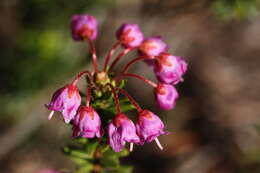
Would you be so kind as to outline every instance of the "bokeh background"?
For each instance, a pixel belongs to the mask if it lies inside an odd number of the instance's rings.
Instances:
[[[63,170],[73,170],[74,164],[60,153],[60,148],[70,141],[70,127],[66,127],[57,113],[51,121],[47,121],[48,112],[43,105],[49,101],[52,92],[72,79],[77,72],[89,66],[88,47],[83,43],[76,43],[72,41],[69,28],[70,18],[75,13],[89,13],[96,16],[100,23],[100,30],[96,44],[100,61],[115,41],[115,31],[123,22],[136,23],[140,25],[146,36],[161,35],[169,45],[172,54],[184,57],[189,64],[189,69],[184,82],[177,86],[181,95],[176,107],[171,111],[161,111],[156,108],[152,88],[143,84],[139,81],[130,80],[127,89],[139,102],[143,107],[151,109],[161,116],[171,134],[159,137],[166,150],[160,151],[153,142],[142,147],[136,147],[133,153],[122,162],[135,165],[134,173],[260,173],[260,167],[260,67],[260,33],[259,0],[94,0],[77,0],[73,1],[51,0],[0,0],[0,54],[1,58],[0,67],[0,103],[1,107],[0,122],[0,173],[33,173],[42,168],[53,168]],[[155,80],[153,73],[145,64],[140,63],[134,66],[130,71],[147,76],[150,79]],[[133,54],[122,60],[122,64],[135,57]]]

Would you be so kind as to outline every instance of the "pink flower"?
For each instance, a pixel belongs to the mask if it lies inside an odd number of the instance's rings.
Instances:
[[[177,91],[173,85],[167,84],[159,83],[155,89],[154,91],[156,100],[159,107],[160,108],[165,110],[169,110],[175,107],[176,103],[176,101],[178,97],[179,96]]]
[[[76,114],[77,110],[81,103],[81,97],[79,93],[78,89],[75,85],[71,84],[68,84],[62,88],[58,89],[53,95],[50,103],[47,105],[46,106],[49,110],[53,110],[52,111],[49,116],[49,119],[51,119],[54,112],[55,111],[61,112],[63,116],[65,123],[69,123],[74,117]]]
[[[90,15],[86,14],[84,15],[74,15],[72,18],[71,22],[71,26],[72,36],[75,41],[81,41],[87,38],[88,38],[91,40],[95,40],[97,36],[98,26],[98,24],[96,18]]]
[[[99,116],[95,110],[91,107],[83,106],[80,108],[79,108],[78,112],[75,117],[73,121],[73,137],[81,136],[85,138],[94,138],[95,136],[99,138],[99,137],[103,136],[101,134],[101,121]]]
[[[161,40],[162,39],[158,36],[154,37],[150,37],[145,39],[142,43],[139,48],[139,52],[142,54],[150,56],[157,56],[161,53],[167,51],[168,47],[167,49],[167,44]]]
[[[158,116],[151,112],[147,110],[143,110],[143,111],[139,113],[138,121],[137,122],[136,127],[137,133],[140,138],[140,144],[142,145],[146,142],[152,142],[154,139],[161,150],[162,149],[163,149],[157,137],[163,134],[167,133],[164,129],[164,125],[163,123]]]
[[[174,56],[168,53],[161,53],[157,58],[155,63],[154,70],[155,73],[157,77],[161,82],[170,84],[171,83],[175,85],[176,84],[183,80],[182,77],[185,73],[187,69],[187,63],[179,57]]]
[[[134,48],[139,46],[142,42],[144,38],[143,34],[140,29],[138,25],[136,24],[124,24],[117,30],[116,35],[117,38],[124,47],[129,48]]]
[[[124,146],[126,142],[130,142],[131,144],[130,150],[132,150],[133,143],[137,143],[139,142],[139,138],[136,133],[136,129],[134,123],[125,115],[121,113],[121,114],[116,115],[112,121],[109,124],[108,128],[109,142],[111,146],[115,152],[120,152]]]

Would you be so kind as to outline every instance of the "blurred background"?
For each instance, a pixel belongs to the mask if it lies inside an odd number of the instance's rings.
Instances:
[[[259,14],[260,0],[120,0],[81,0],[73,1],[51,0],[0,0],[0,54],[1,58],[0,67],[0,103],[1,107],[0,122],[0,173],[33,173],[37,170],[44,168],[53,168],[61,170],[74,169],[73,163],[61,154],[60,148],[70,141],[71,132],[70,127],[64,125],[60,116],[56,114],[52,121],[47,121],[48,111],[43,105],[50,101],[51,93],[71,80],[76,73],[89,66],[88,47],[83,43],[74,43],[71,38],[69,25],[71,16],[76,13],[89,13],[97,17],[100,23],[100,31],[96,44],[100,61],[115,41],[115,31],[123,22],[136,23],[140,25],[146,36],[161,35],[169,45],[171,53],[183,57],[189,64],[188,72],[185,77],[185,81],[177,86],[181,96],[177,103],[176,108],[171,111],[161,111],[156,109],[152,88],[143,84],[139,81],[130,80],[127,89],[139,102],[142,106],[158,113],[162,118],[171,134],[159,137],[165,148],[164,152],[159,150],[154,142],[141,147],[137,147],[124,162],[135,166],[134,173],[141,173],[260,173],[260,167],[260,69],[260,19]],[[146,76],[150,79],[155,80],[153,73],[144,63],[138,63],[130,71]],[[123,60],[121,64],[136,56],[132,54]]]

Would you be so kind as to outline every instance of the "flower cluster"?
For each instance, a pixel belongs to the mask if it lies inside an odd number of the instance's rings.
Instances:
[[[71,24],[72,38],[76,41],[85,41],[89,44],[94,70],[90,71],[86,70],[79,73],[72,82],[57,90],[53,95],[51,101],[46,107],[51,111],[48,119],[52,118],[54,111],[61,112],[65,123],[70,123],[73,127],[73,137],[93,138],[95,137],[100,138],[105,137],[107,131],[109,143],[115,152],[121,151],[127,142],[130,143],[130,152],[133,148],[133,144],[142,145],[146,142],[150,142],[155,141],[160,149],[164,149],[158,140],[158,136],[166,133],[164,124],[157,115],[150,111],[141,108],[137,102],[120,86],[125,77],[132,77],[141,80],[154,88],[155,99],[159,107],[165,110],[169,110],[175,107],[177,99],[179,95],[175,87],[179,82],[183,81],[183,76],[187,70],[187,64],[182,58],[172,55],[167,52],[168,48],[167,44],[158,36],[145,38],[141,30],[137,24],[124,24],[117,30],[116,35],[117,40],[105,58],[103,69],[98,69],[97,57],[93,41],[96,39],[98,31],[98,22],[93,16],[87,15],[76,15],[72,17]],[[107,121],[98,110],[96,110],[92,103],[101,98],[105,100],[109,98],[101,96],[109,94],[114,99],[116,111],[114,116]],[[139,61],[146,62],[153,70],[158,82],[156,83],[142,76],[127,72],[130,66]],[[124,95],[136,109],[138,113],[137,121],[135,123],[130,119],[121,111],[120,106],[119,94]],[[138,57],[131,60],[123,67],[120,73],[116,74],[112,71],[114,67],[129,51],[137,50]],[[85,104],[82,103],[82,95],[77,87],[77,83],[84,75],[87,79],[87,91]],[[114,58],[113,62],[109,63],[115,51],[120,45],[123,50]]]

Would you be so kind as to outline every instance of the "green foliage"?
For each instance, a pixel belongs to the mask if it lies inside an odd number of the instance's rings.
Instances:
[[[16,21],[11,21],[6,28],[17,31],[12,35],[7,35],[8,41],[3,40],[4,44],[2,51],[2,60],[0,67],[2,70],[2,81],[5,85],[1,87],[1,93],[2,95],[7,93],[11,95],[19,96],[22,98],[54,82],[57,77],[60,77],[67,73],[75,72],[81,65],[82,52],[77,48],[80,48],[79,44],[73,43],[70,33],[70,19],[73,14],[88,13],[95,14],[107,7],[113,5],[113,0],[80,0],[76,2],[75,1],[49,0],[25,0],[16,7],[19,14]]]
[[[133,169],[132,166],[125,165],[121,165],[120,163],[120,159],[121,157],[125,157],[129,154],[128,150],[125,149],[118,153],[114,152],[106,142],[104,137],[102,140],[98,141],[95,139],[78,138],[77,140],[76,138],[77,143],[73,145],[65,146],[62,150],[70,159],[76,163],[77,167],[76,172],[74,173],[88,173],[92,171],[97,167],[100,169],[100,172],[108,173],[111,172],[116,173],[114,172],[123,173],[131,173]]]
[[[259,0],[215,0],[212,5],[213,8],[217,15],[223,19],[226,20],[233,18],[243,19],[255,16],[259,14],[260,2]]]

